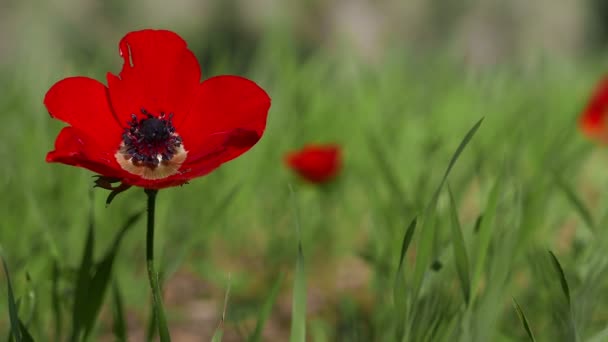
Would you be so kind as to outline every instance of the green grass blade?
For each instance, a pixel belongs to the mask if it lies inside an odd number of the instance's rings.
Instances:
[[[483,214],[480,214],[476,219],[473,230],[473,231],[476,235],[479,231],[481,226],[481,222],[483,221]]]
[[[31,275],[26,270],[26,295],[25,302],[28,307],[28,317],[24,320],[24,324],[26,327],[30,325],[34,319],[36,315],[38,302],[37,301],[36,289],[32,281]]]
[[[522,309],[514,297],[513,300],[514,306],[515,308],[518,316],[526,332],[528,337],[531,342],[536,342],[536,340],[532,331],[529,323]]]
[[[91,208],[89,218],[88,231],[80,265],[78,269],[75,287],[75,294],[72,311],[72,329],[70,341],[75,342],[80,340],[80,335],[86,325],[86,319],[89,315],[88,312],[90,296],[89,289],[91,285],[91,275],[93,268],[93,257],[95,236],[94,232],[95,226],[94,227],[93,209]]]
[[[482,117],[466,134],[452,156],[443,177],[434,194],[424,211],[424,217],[422,227],[420,230],[420,235],[413,278],[412,285],[412,299],[417,300],[423,278],[430,265],[431,257],[433,253],[433,244],[436,232],[436,221],[435,212],[438,198],[443,186],[459,157],[462,153],[477,131],[483,121]]]
[[[277,298],[283,281],[284,276],[282,273],[275,282],[272,287],[265,301],[259,314],[258,320],[254,331],[248,339],[249,342],[261,342],[262,332],[264,327],[271,313]]]
[[[298,253],[296,263],[296,269],[295,273],[294,286],[291,329],[290,342],[306,342],[306,281],[305,274],[304,259],[301,244],[298,244]]]
[[[24,339],[20,325],[20,321],[18,315],[18,310],[14,295],[11,281],[8,269],[8,267],[4,258],[1,254],[0,257],[2,262],[7,283],[9,317],[10,321],[11,329],[11,335],[16,342],[20,342],[24,341]]]
[[[405,257],[410,245],[414,235],[417,222],[417,217],[415,217],[410,223],[404,235],[402,243],[399,261],[393,288],[393,295],[396,307],[400,307],[404,306],[406,301],[402,285],[403,277],[403,265]]]
[[[4,259],[0,253],[5,274],[7,280],[9,313],[9,320],[11,326],[9,330],[8,341],[25,342],[35,342],[32,336],[23,322],[18,316],[19,307],[21,303],[20,299],[15,301],[14,295],[7,265]]]
[[[407,311],[406,287],[403,286],[404,276],[404,266],[403,266],[406,254],[412,241],[417,223],[417,216],[409,224],[403,237],[398,265],[393,286],[393,297],[395,309],[395,315],[399,328],[397,332],[397,336],[403,336],[404,332],[402,326],[402,322],[405,322],[405,314]]]
[[[501,192],[501,181],[498,177],[489,195],[489,198],[481,221],[477,238],[476,253],[471,282],[472,295],[475,296],[475,292],[479,283],[486,261],[488,255],[488,251],[494,229],[495,223],[494,221],[498,206],[498,199]]]
[[[100,262],[96,264],[94,273],[90,280],[90,285],[88,289],[89,296],[84,313],[84,340],[88,337],[94,325],[105,296],[108,287],[110,282],[113,265],[121,243],[126,233],[130,230],[143,214],[143,211],[131,215],[125,222],[115,237],[112,245]]]
[[[574,341],[580,341],[578,334],[573,312],[573,308],[569,286],[564,272],[562,267],[554,253],[551,251],[549,251],[552,263],[559,278],[561,288],[567,303],[569,311],[568,311],[571,336]]]
[[[556,272],[559,277],[560,284],[568,305],[571,306],[571,297],[568,283],[564,272],[562,267],[554,253],[551,251],[549,251],[550,257],[551,255],[551,260]]]
[[[447,187],[450,199],[452,235],[454,258],[462,289],[465,302],[468,306],[470,299],[470,280],[469,261],[461,228],[459,221],[457,208],[449,183]]]
[[[460,143],[453,155],[450,161],[442,179],[437,189],[434,198],[438,197],[440,192],[450,173],[453,167],[464,150],[479,128],[482,123],[484,119],[483,117],[478,121],[477,121],[467,133]]]
[[[592,232],[596,232],[596,227],[592,216],[590,212],[577,195],[572,187],[560,176],[556,174],[555,178],[555,182],[557,186],[564,194],[570,203],[587,226]]]
[[[295,194],[291,185],[289,187],[294,210],[296,234],[297,234],[297,251],[296,268],[294,278],[294,284],[292,304],[292,316],[291,327],[290,342],[306,342],[306,280],[304,259],[301,241],[301,232],[298,208],[296,201]]]
[[[417,250],[413,277],[412,282],[412,298],[417,299],[422,283],[423,278],[431,263],[430,261],[433,253],[433,243],[435,238],[436,228],[436,219],[434,215],[435,211],[428,211],[425,216],[423,224],[420,230],[420,237]]]
[[[126,321],[124,315],[124,311],[122,297],[118,284],[115,280],[113,283],[113,321],[113,333],[115,340],[122,342],[127,341],[127,332]]]
[[[34,339],[30,333],[27,328],[21,320],[19,320],[19,327],[21,331],[22,342],[32,342],[36,341]]]
[[[405,257],[406,254],[408,250],[414,234],[417,223],[417,217],[414,217],[414,218],[410,223],[403,238],[398,267],[398,271],[402,269],[403,264]]]
[[[54,326],[54,341],[59,341],[62,339],[63,319],[63,312],[61,308],[60,283],[59,285],[60,277],[60,273],[59,264],[57,259],[53,259],[52,268],[52,280],[51,301],[53,314]]]
[[[220,342],[222,341],[223,333],[223,326],[225,321],[226,313],[229,297],[230,292],[231,284],[230,276],[229,275],[228,286],[225,294],[224,303],[221,319],[212,338],[211,342]]]

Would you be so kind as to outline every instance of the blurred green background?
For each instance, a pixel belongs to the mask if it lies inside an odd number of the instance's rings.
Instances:
[[[522,1],[445,0],[241,1],[146,1],[0,0],[0,192],[0,245],[8,262],[17,294],[34,304],[20,308],[40,341],[53,334],[51,298],[53,260],[59,260],[65,276],[60,285],[66,313],[73,293],[69,273],[79,265],[91,206],[96,217],[96,255],[100,257],[127,216],[144,208],[146,196],[138,189],[131,189],[105,208],[106,191],[96,189],[90,202],[91,171],[43,162],[63,124],[49,118],[41,99],[53,83],[67,76],[84,75],[104,81],[106,72],[119,72],[118,40],[127,32],[144,28],[166,28],[181,34],[200,60],[205,78],[221,74],[238,74],[254,80],[270,93],[272,104],[265,136],[251,151],[192,184],[161,191],[158,199],[157,260],[161,265],[169,323],[175,341],[209,340],[221,317],[224,294],[230,281],[225,340],[243,341],[252,331],[261,306],[280,273],[287,275],[263,335],[269,342],[289,339],[292,279],[297,251],[294,211],[299,210],[307,277],[307,333],[312,341],[393,341],[401,323],[393,310],[393,289],[403,235],[410,220],[421,213],[439,183],[451,156],[468,129],[483,116],[482,126],[449,176],[472,265],[477,255],[487,254],[476,302],[469,309],[463,302],[453,258],[449,199],[443,190],[434,216],[433,265],[425,274],[421,294],[412,305],[416,319],[409,340],[519,341],[526,336],[510,300],[516,296],[541,341],[571,341],[573,325],[581,340],[608,341],[608,310],[600,304],[608,301],[607,209],[608,157],[604,149],[580,137],[576,120],[596,82],[607,69],[608,7],[602,0]],[[150,300],[144,260],[144,221],[127,234],[113,274],[123,294],[131,340],[143,340]],[[339,142],[345,150],[344,173],[327,193],[299,181],[283,165],[283,154],[310,142]],[[501,185],[488,251],[480,252],[476,222],[491,206],[487,198],[495,182]],[[572,290],[573,308],[566,310],[546,252],[550,248],[559,257]],[[109,302],[102,312],[94,340],[113,340]],[[424,231],[419,229],[405,261],[406,290]],[[0,337],[8,333],[6,298],[0,295]],[[294,185],[297,207],[290,198],[288,184]],[[1,275],[0,289],[5,293],[6,283]],[[566,323],[569,310],[575,324]]]

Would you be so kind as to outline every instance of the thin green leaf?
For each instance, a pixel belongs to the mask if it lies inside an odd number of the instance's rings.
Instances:
[[[225,294],[223,310],[222,314],[221,319],[212,338],[212,342],[221,342],[223,335],[223,327],[225,320],[226,313],[229,297],[231,285],[231,279],[229,275],[228,286]]]
[[[113,304],[114,302],[112,313],[113,311],[113,331],[114,337],[116,341],[127,341],[127,334],[126,321],[124,316],[124,312],[122,298],[118,284],[115,280],[113,283]]]
[[[264,327],[266,322],[270,315],[277,298],[283,281],[284,275],[280,273],[280,275],[273,285],[266,299],[258,316],[258,320],[254,331],[247,340],[250,342],[257,342],[261,341],[262,333]]]
[[[106,200],[106,207],[108,207],[117,195],[131,188],[131,185],[121,183],[119,186],[111,188],[111,191]]]
[[[442,188],[456,162],[463,151],[475,134],[483,121],[482,117],[466,134],[455,151],[450,161],[442,179],[429,203],[425,208],[422,228],[420,230],[420,236],[412,284],[412,298],[417,299],[424,275],[430,266],[430,262],[433,251],[433,243],[435,236],[435,212],[438,198]]]
[[[9,315],[11,327],[11,334],[16,342],[20,342],[25,341],[20,326],[20,321],[18,315],[18,311],[12,287],[12,285],[7,265],[3,255],[0,255],[2,262],[6,279],[7,280],[8,302]]]
[[[400,306],[405,305],[405,300],[403,288],[401,283],[403,279],[403,263],[410,244],[412,240],[415,230],[417,223],[417,217],[415,217],[410,223],[403,237],[400,255],[395,281],[393,289],[393,293],[395,305]]]
[[[513,299],[513,303],[519,318],[531,342],[536,342],[535,338],[528,321],[522,309],[514,297]]]
[[[33,320],[36,313],[37,302],[37,298],[35,288],[32,283],[31,275],[26,270],[26,297],[24,301],[28,307],[28,315],[24,322],[24,326],[29,326]]]
[[[483,214],[480,214],[476,219],[474,226],[473,232],[476,234],[479,232],[481,225],[482,220],[483,222]]]
[[[410,223],[403,237],[399,261],[393,287],[393,297],[395,309],[395,315],[397,322],[404,322],[407,309],[407,303],[406,292],[403,283],[404,278],[403,271],[403,265],[406,254],[414,234],[417,223],[417,216]],[[403,337],[404,333],[403,328],[400,324],[396,335]]]
[[[551,257],[552,264],[554,265],[555,270],[559,277],[561,287],[567,302],[569,311],[568,310],[569,325],[571,337],[574,341],[580,341],[578,334],[576,324],[574,317],[570,291],[568,283],[564,272],[562,267],[554,253],[552,251],[548,251]]]
[[[19,319],[19,327],[21,332],[22,342],[34,342],[34,339],[23,322]]]
[[[582,200],[577,196],[573,188],[560,176],[556,172],[555,178],[555,182],[558,187],[564,194],[570,203],[574,208],[587,226],[592,232],[596,232],[596,227],[594,221],[590,212],[587,207],[583,204]]]
[[[294,283],[293,303],[292,314],[291,331],[290,342],[306,342],[306,281],[304,263],[304,259],[301,244],[298,244],[298,253],[296,263],[296,267]]]
[[[477,239],[475,262],[473,268],[473,272],[471,280],[473,295],[474,297],[487,257],[489,247],[494,229],[494,221],[498,206],[498,199],[501,192],[501,181],[498,177],[489,195],[489,198],[481,221]]]
[[[402,244],[398,268],[399,271],[402,267],[405,256],[409,248],[409,246],[413,237],[417,223],[417,217],[414,217],[407,229],[403,239]]]
[[[447,187],[450,199],[451,219],[452,223],[451,226],[454,258],[462,289],[465,302],[468,306],[470,299],[470,280],[469,261],[463,236],[458,216],[457,208],[449,183]]]
[[[430,261],[433,253],[433,243],[436,231],[436,218],[433,210],[426,213],[421,229],[419,230],[421,235],[417,247],[416,258],[412,283],[412,298],[417,299],[421,286],[423,278],[431,263]]]
[[[115,237],[114,241],[102,260],[95,266],[95,271],[90,280],[90,285],[88,290],[89,298],[86,304],[86,308],[84,320],[84,340],[89,335],[93,327],[104,299],[106,291],[110,282],[113,263],[122,241],[126,233],[130,230],[143,214],[143,210],[131,215],[125,222]]]
[[[290,342],[306,342],[306,280],[304,260],[301,241],[300,226],[297,202],[296,201],[295,194],[291,185],[289,185],[294,211],[296,232],[298,241],[297,248],[296,270],[295,271],[293,296],[291,329]]]
[[[551,257],[552,263],[559,277],[561,287],[565,297],[569,306],[571,305],[571,299],[569,287],[565,274],[557,258],[553,252],[549,250],[549,253]]]
[[[91,276],[93,265],[94,239],[95,241],[93,210],[91,205],[89,217],[88,231],[80,266],[77,272],[77,277],[75,287],[75,294],[72,311],[72,329],[70,341],[75,342],[80,340],[80,335],[86,325],[86,319],[88,316],[89,289],[91,285]]]
[[[52,268],[52,283],[51,298],[53,315],[54,323],[54,341],[60,341],[62,336],[63,320],[63,312],[61,308],[60,287],[59,283],[60,273],[59,265],[57,259],[53,259]]]
[[[475,134],[484,120],[483,116],[467,133],[463,139],[460,143],[453,155],[446,170],[442,179],[435,193],[435,198],[439,196],[439,194],[451,171],[456,162],[461,154]]]

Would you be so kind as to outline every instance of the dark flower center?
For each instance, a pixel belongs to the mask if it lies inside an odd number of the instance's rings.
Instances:
[[[123,133],[123,141],[124,145],[122,149],[123,153],[129,155],[133,164],[139,164],[153,168],[157,167],[160,163],[169,161],[177,152],[182,143],[182,139],[176,134],[172,121],[173,114],[166,115],[162,111],[157,118],[144,109],[140,110],[146,117],[142,119],[138,119],[136,115],[132,113],[132,120],[127,122],[128,126]]]

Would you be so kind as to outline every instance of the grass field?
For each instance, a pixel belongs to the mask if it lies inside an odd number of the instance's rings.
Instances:
[[[160,191],[158,199],[156,252],[165,286],[165,311],[175,340],[209,340],[220,322],[226,289],[230,286],[223,340],[243,340],[252,334],[266,302],[273,307],[263,333],[265,340],[282,341],[303,327],[304,319],[297,311],[292,326],[292,289],[299,260],[307,297],[306,334],[311,341],[519,341],[528,338],[512,302],[517,299],[538,341],[608,341],[608,289],[607,222],[608,155],[604,148],[585,140],[578,131],[577,118],[594,84],[606,69],[606,62],[540,59],[534,63],[518,63],[475,71],[446,55],[422,56],[397,49],[372,66],[347,53],[320,51],[307,55],[298,54],[286,40],[269,37],[246,61],[229,53],[219,54],[203,72],[204,77],[235,72],[256,81],[270,93],[272,103],[265,135],[251,151],[192,184]],[[70,329],[75,276],[82,257],[91,209],[95,224],[95,258],[101,258],[128,216],[145,209],[144,192],[133,188],[105,206],[106,191],[94,189],[91,171],[43,162],[62,124],[50,119],[42,103],[44,92],[57,80],[70,75],[87,75],[104,81],[106,71],[118,72],[120,57],[107,54],[116,46],[111,42],[99,47],[101,57],[87,63],[68,59],[61,65],[37,68],[27,61],[0,72],[1,195],[0,245],[10,270],[15,294],[20,299],[20,315],[38,341],[53,340],[59,311],[64,338]],[[120,290],[131,340],[142,340],[150,309],[144,254],[144,220],[138,220],[126,236],[117,255],[112,279]],[[345,168],[337,181],[324,190],[300,182],[283,165],[283,154],[308,142],[339,142],[345,151]],[[92,340],[112,340],[114,292],[109,290]],[[433,197],[456,150],[468,131],[483,117],[481,125],[459,157],[437,197]],[[8,336],[9,319],[6,295],[0,296],[0,336]],[[418,218],[411,243],[399,267],[404,237],[412,219]],[[562,267],[570,291],[567,298],[556,264],[548,251],[553,251]],[[299,259],[297,224],[300,228],[303,259]],[[0,289],[6,294],[7,279],[1,278]],[[273,304],[271,293],[275,286],[279,292]]]

